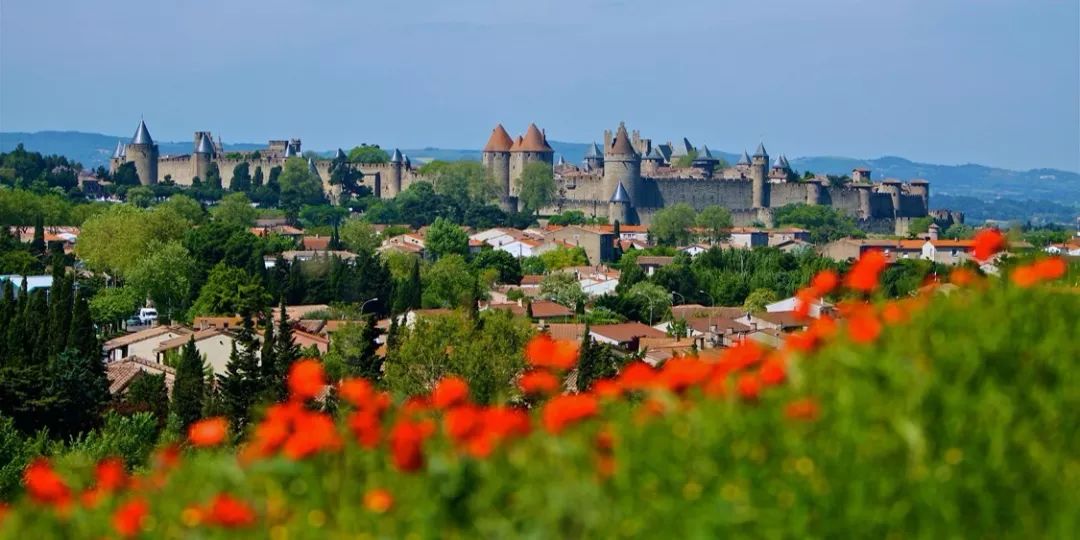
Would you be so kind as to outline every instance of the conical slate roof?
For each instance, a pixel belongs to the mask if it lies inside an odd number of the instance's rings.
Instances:
[[[609,202],[616,203],[630,203],[630,199],[629,195],[627,191],[620,181]]]
[[[658,147],[654,146],[648,154],[645,159],[660,161],[664,161],[664,156],[660,151]]]
[[[609,152],[614,155],[619,155],[636,156],[637,154],[630,142],[628,134],[623,123],[621,122],[614,138]]]
[[[706,145],[703,145],[696,156],[695,161],[717,161],[715,157],[710,152]]]
[[[118,159],[123,158],[124,154],[125,148],[122,142],[119,139],[116,148],[111,158]]]
[[[688,155],[694,148],[690,142],[687,138],[683,138],[680,142],[675,143],[672,148],[672,157],[679,157]]]
[[[759,143],[759,145],[755,151],[754,156],[755,157],[766,157],[767,153],[763,145],[763,143]]]
[[[205,135],[200,136],[200,140],[198,145],[194,153],[207,154],[213,154],[213,147],[210,140],[210,137],[204,134]]]
[[[287,142],[285,152],[285,156],[286,158],[291,157],[296,157],[297,153],[294,146],[292,144],[288,143]]]
[[[747,152],[744,149],[742,156],[737,163],[737,165],[748,165],[751,163],[750,158]]]
[[[390,159],[390,163],[402,163],[403,159],[402,155],[399,149],[395,149]]]
[[[603,158],[603,153],[598,145],[594,142],[587,150],[584,157],[589,158]]]
[[[338,160],[343,160],[347,159],[347,156],[341,148],[340,148],[336,150],[335,159]]]
[[[790,165],[785,155],[781,154],[780,158],[782,163],[785,168],[790,168]]]
[[[131,141],[131,144],[148,145],[152,145],[153,141],[149,133],[144,121],[140,120],[140,123]]]
[[[775,168],[784,168],[784,164],[782,158],[778,156],[774,161],[772,166]]]
[[[404,164],[405,168],[411,168],[411,161],[408,155],[407,154],[403,154]]]
[[[510,150],[514,142],[501,123],[494,128],[490,137],[487,143],[483,149],[483,152],[506,152]]]
[[[566,165],[567,164],[564,157],[560,154],[557,164],[557,165],[562,166]]]
[[[553,152],[553,149],[546,143],[546,137],[540,131],[535,124],[531,123],[528,128],[521,142],[515,150],[522,152]]]

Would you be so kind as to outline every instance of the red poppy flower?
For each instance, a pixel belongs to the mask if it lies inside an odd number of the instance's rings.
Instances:
[[[690,387],[703,383],[709,376],[712,370],[711,366],[695,358],[681,358],[675,357],[665,362],[657,377],[658,382],[671,391],[678,393],[683,391]]]
[[[840,279],[836,271],[830,269],[826,269],[819,272],[812,278],[810,288],[816,296],[821,297],[830,293],[839,285]]]
[[[805,319],[809,318],[812,306],[816,299],[812,290],[808,289],[800,289],[796,295],[796,301],[794,311],[795,316],[799,319]]]
[[[64,481],[53,469],[49,461],[44,458],[35,458],[24,471],[24,482],[31,497],[38,503],[58,505],[59,506],[66,505],[71,500],[71,490]]]
[[[862,254],[845,277],[845,285],[849,288],[857,291],[870,292],[874,290],[878,285],[879,277],[881,273],[887,265],[887,260],[883,254],[877,250],[871,250]]]
[[[333,420],[327,414],[316,412],[306,412],[295,420],[293,432],[284,444],[282,451],[289,459],[297,460],[305,458],[317,452],[327,450],[335,450],[339,448],[341,443]]]
[[[620,373],[617,380],[620,386],[625,390],[642,390],[652,385],[656,375],[656,370],[651,366],[641,361],[635,361],[624,367]]]
[[[379,488],[369,490],[365,494],[363,500],[364,507],[370,511],[381,514],[387,512],[393,507],[394,501],[394,497],[388,490]]]
[[[375,398],[375,389],[371,382],[363,378],[348,378],[341,381],[338,389],[338,393],[341,398],[355,407],[363,407],[369,404]]]
[[[100,460],[95,467],[95,473],[96,487],[105,491],[110,492],[118,490],[124,487],[127,483],[128,479],[123,460],[116,457],[111,457]]]
[[[881,316],[885,323],[892,325],[899,324],[906,321],[908,318],[907,310],[903,306],[896,302],[887,302],[882,309]]]
[[[514,408],[500,406],[487,408],[483,412],[483,430],[499,439],[513,436],[523,436],[528,434],[530,430],[530,417],[523,410]]]
[[[225,493],[220,493],[212,500],[206,512],[206,519],[208,523],[215,524],[227,528],[240,528],[254,525],[256,518],[255,511],[245,502]]]
[[[140,532],[143,522],[150,509],[146,501],[141,499],[133,499],[120,506],[114,513],[112,519],[113,526],[119,535],[126,538],[135,536]]]
[[[812,398],[804,398],[789,402],[785,407],[785,414],[788,418],[793,420],[812,421],[816,420],[820,414],[820,408],[816,400]]]
[[[447,434],[451,439],[460,444],[464,443],[471,437],[481,430],[483,423],[483,414],[474,406],[464,405],[447,411],[444,417],[444,428]]]
[[[315,359],[309,358],[299,360],[291,365],[287,379],[288,387],[292,399],[301,401],[314,398],[320,394],[326,385],[325,372],[322,363]]]
[[[431,434],[433,427],[430,421],[413,421],[401,419],[393,427],[389,435],[392,459],[395,467],[404,472],[412,472],[420,469],[424,466],[423,446],[424,440]]]
[[[462,378],[455,376],[448,376],[440,380],[436,385],[432,392],[431,399],[433,406],[440,409],[446,409],[463,403],[468,399],[469,391],[468,383]]]
[[[774,386],[783,383],[786,379],[786,366],[783,357],[776,354],[769,357],[761,366],[758,373],[762,383],[767,386]]]
[[[361,409],[350,414],[347,420],[347,424],[360,445],[371,450],[379,444],[381,433],[380,415],[376,412],[368,409]]]
[[[600,409],[595,397],[585,394],[576,395],[563,395],[552,398],[545,406],[542,413],[542,421],[546,430],[554,434],[560,433],[569,425],[596,415]]]
[[[1036,261],[1033,266],[1035,272],[1042,280],[1054,280],[1063,277],[1066,273],[1067,269],[1067,265],[1064,259],[1060,257],[1050,257]]]
[[[848,333],[853,342],[860,343],[870,343],[876,340],[882,331],[882,325],[872,312],[867,310],[852,317],[848,320]]]
[[[725,350],[720,359],[719,363],[731,371],[737,371],[748,368],[761,360],[764,355],[765,351],[756,341],[750,340],[742,340],[732,347]]]
[[[197,447],[207,447],[219,445],[225,440],[228,429],[228,425],[226,419],[222,417],[214,417],[201,420],[194,423],[189,426],[188,435],[188,439],[191,444]]]
[[[954,268],[950,274],[950,282],[955,285],[960,286],[966,286],[976,281],[977,275],[969,269],[965,268]]]
[[[818,340],[818,336],[814,333],[810,331],[799,331],[787,335],[785,339],[785,345],[788,349],[801,352],[808,352],[812,350],[816,347]]]
[[[1018,286],[1026,288],[1032,286],[1038,282],[1040,278],[1038,272],[1034,266],[1026,265],[1017,267],[1013,270],[1010,276],[1011,281]]]
[[[992,228],[988,228],[979,231],[975,236],[973,240],[973,258],[982,263],[987,260],[1006,246],[1006,240],[1003,234],[999,230]]]
[[[748,373],[743,373],[738,379],[736,383],[736,389],[740,397],[747,401],[753,401],[758,399],[761,389],[761,382],[759,378],[756,374]]]
[[[528,362],[535,367],[541,367],[562,370],[569,370],[576,364],[578,355],[577,344],[572,342],[553,340],[547,333],[541,333],[530,340],[526,347],[525,356]]]
[[[518,383],[519,388],[526,394],[541,395],[553,394],[559,390],[559,378],[549,372],[541,370],[533,370],[523,374]]]
[[[591,390],[592,393],[597,396],[603,398],[615,398],[621,395],[622,391],[618,383],[613,380],[607,379],[603,379],[593,383]]]

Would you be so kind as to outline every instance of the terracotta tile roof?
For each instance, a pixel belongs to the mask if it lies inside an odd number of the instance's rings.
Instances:
[[[239,316],[221,316],[217,317],[205,316],[194,318],[192,325],[197,330],[203,330],[212,327],[225,329],[242,325],[243,319]]]
[[[294,321],[302,319],[307,315],[313,312],[325,310],[329,309],[329,306],[325,304],[312,304],[308,305],[285,305],[287,318]],[[276,321],[280,318],[280,306],[272,309],[273,320]]]
[[[568,317],[573,316],[573,311],[557,303],[546,300],[537,300],[532,303],[532,308],[533,318],[538,319],[542,319]],[[500,304],[490,304],[488,309],[496,309],[507,310],[517,316],[524,316],[527,312],[527,307],[515,303],[504,303]]]
[[[637,257],[637,264],[640,266],[665,266],[673,263],[675,257],[669,256],[646,256],[645,255]]]
[[[717,334],[721,334],[730,331],[734,333],[743,333],[751,331],[753,327],[737,321],[729,317],[715,316],[711,318],[707,317],[698,317],[687,319],[687,325],[695,331],[707,334],[711,332],[711,326],[715,326]]]
[[[325,250],[329,248],[330,237],[314,236],[304,236],[302,240],[302,245],[305,250]]]
[[[545,276],[539,275],[529,274],[531,275],[524,275],[521,280],[520,285],[523,286],[539,286],[543,280]]]
[[[615,155],[636,155],[637,153],[633,148],[629,140],[629,136],[624,126],[621,122],[611,143],[610,152]]]
[[[735,318],[745,315],[746,309],[739,307],[731,307],[717,306],[711,307],[698,304],[685,304],[683,305],[673,306],[671,309],[673,318],[683,318],[687,319],[703,317],[707,317],[711,314],[714,318],[718,317]]]
[[[798,317],[794,311],[779,311],[775,312],[766,312],[754,316],[778,325],[784,328],[798,328],[807,326],[808,323],[805,319]]]
[[[187,335],[193,331],[183,326],[157,326],[151,328],[117,337],[105,342],[103,346],[106,351],[108,351],[169,333],[179,333]]]
[[[111,394],[117,394],[123,392],[135,377],[140,373],[145,372],[155,375],[164,374],[166,387],[170,392],[175,378],[175,369],[137,356],[129,356],[122,359],[108,363],[106,367],[106,373],[109,384],[109,390]]]
[[[646,337],[655,338],[666,337],[666,333],[639,322],[622,323],[592,326],[590,331],[594,334],[605,337],[619,343],[626,343],[632,341],[636,338],[641,338]]]
[[[159,353],[184,346],[192,337],[192,335],[187,335],[179,336],[163,342],[154,350]],[[195,342],[221,335],[228,335],[228,332],[217,328],[210,328],[198,331],[193,334]]]
[[[548,144],[545,137],[534,123],[530,123],[523,138],[518,140],[521,141],[510,150],[520,152],[553,152],[553,150]]]
[[[545,326],[546,331],[552,338],[557,340],[572,341],[578,342],[582,340],[584,334],[585,324],[569,323],[552,323]]]
[[[501,123],[494,128],[490,137],[487,143],[483,149],[483,152],[505,152],[509,151],[513,145],[513,140],[509,135]]]

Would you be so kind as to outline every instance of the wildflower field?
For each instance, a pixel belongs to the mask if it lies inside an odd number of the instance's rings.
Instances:
[[[224,420],[211,418],[193,425],[184,444],[161,448],[149,466],[132,474],[119,461],[37,460],[25,472],[26,495],[0,512],[0,538],[605,538],[628,537],[691,538],[1075,538],[1080,526],[1080,385],[1075,372],[1080,358],[1080,294],[1062,279],[1067,270],[1061,259],[1045,259],[1014,268],[998,279],[959,269],[950,279],[960,287],[947,294],[932,291],[898,301],[874,302],[872,292],[884,262],[869,255],[845,277],[821,273],[801,294],[804,299],[845,291],[838,320],[819,319],[776,351],[747,344],[690,358],[673,358],[657,369],[636,362],[581,394],[562,394],[562,376],[575,366],[576,346],[537,336],[525,351],[532,368],[518,382],[530,397],[525,403],[481,407],[470,402],[468,385],[454,377],[444,379],[425,397],[397,400],[360,378],[338,383],[329,412],[312,400],[326,384],[318,361],[298,361],[289,375],[290,400],[267,409],[243,443],[230,445]]]

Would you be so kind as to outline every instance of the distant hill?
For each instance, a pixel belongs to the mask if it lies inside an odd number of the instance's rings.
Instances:
[[[931,182],[931,207],[946,207],[967,212],[975,219],[1035,219],[1072,223],[1080,213],[1080,174],[1056,169],[1008,170],[975,164],[955,165],[939,165],[914,162],[901,157],[887,156],[874,159],[861,159],[827,156],[788,158],[793,167],[800,171],[840,175],[849,174],[854,167],[869,167],[876,179],[895,178],[904,180],[923,178]],[[72,131],[43,131],[34,133],[0,132],[0,151],[9,151],[21,142],[29,149],[47,154],[59,154],[75,160],[90,168],[106,164],[118,141],[130,138]],[[480,159],[480,151],[475,149],[448,149],[428,147],[419,149],[402,149],[415,164],[437,159],[444,160]],[[551,141],[553,149],[570,163],[582,163],[589,144]],[[158,142],[162,155],[191,153],[192,142]],[[225,145],[226,151],[263,149],[264,144],[238,143]],[[738,160],[738,154],[713,150],[714,155],[733,163]],[[999,204],[994,201],[1010,201],[1010,204]]]

